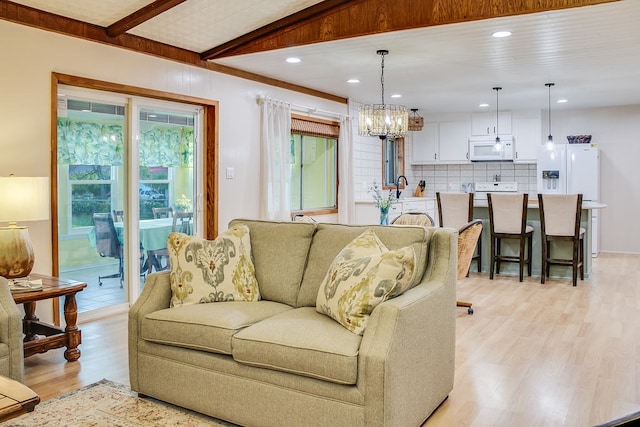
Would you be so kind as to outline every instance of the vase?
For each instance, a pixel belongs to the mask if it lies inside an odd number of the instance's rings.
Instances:
[[[380,207],[380,224],[383,225],[388,225],[389,223],[388,219],[389,207],[385,207],[387,208]]]

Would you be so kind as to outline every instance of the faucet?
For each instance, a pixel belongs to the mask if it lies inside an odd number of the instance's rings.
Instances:
[[[403,180],[404,178],[405,186],[408,186],[408,182],[406,177],[403,175],[399,175],[396,182],[396,199],[399,199],[400,197],[401,191],[399,190],[399,186],[402,178]]]

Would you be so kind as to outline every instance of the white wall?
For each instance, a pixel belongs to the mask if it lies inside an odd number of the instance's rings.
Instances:
[[[566,142],[566,135],[592,134],[592,143],[597,143],[601,151],[600,162],[600,200],[609,206],[601,211],[601,250],[606,251],[640,253],[640,223],[638,219],[640,211],[640,105],[580,110],[553,111],[552,124],[552,132],[556,142]],[[548,128],[545,121],[543,129]]]
[[[0,175],[5,176],[13,173],[18,176],[50,176],[50,109],[51,73],[56,72],[219,101],[219,229],[224,230],[231,219],[238,217],[258,217],[259,159],[259,107],[255,100],[258,94],[324,110],[347,114],[345,105],[158,58],[12,23],[0,20],[0,55],[2,62],[0,69]],[[50,274],[52,270],[51,221],[28,223],[36,257],[34,273]],[[235,167],[235,180],[224,179],[226,167]]]

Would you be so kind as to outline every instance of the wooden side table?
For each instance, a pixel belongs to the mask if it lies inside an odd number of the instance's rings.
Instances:
[[[38,291],[11,294],[16,304],[24,304],[25,314],[23,321],[23,329],[25,334],[24,343],[24,356],[27,357],[36,354],[46,352],[51,349],[66,347],[64,354],[66,361],[75,361],[79,359],[81,353],[78,347],[81,343],[81,332],[77,325],[77,306],[75,295],[86,287],[86,283],[37,274],[30,274],[32,280],[42,279],[43,289]],[[64,316],[66,324],[65,329],[42,322],[35,316],[36,302],[60,297],[65,296],[64,305]]]
[[[29,388],[20,382],[1,376],[0,377],[0,423],[24,413],[33,411],[35,406],[40,402],[39,396]]]

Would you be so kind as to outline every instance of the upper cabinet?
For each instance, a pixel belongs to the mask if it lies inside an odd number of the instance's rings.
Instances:
[[[515,146],[514,162],[532,163],[537,161],[537,147],[542,143],[541,138],[542,131],[541,124],[541,112],[538,111],[527,114],[514,115],[513,120],[513,134]]]
[[[411,163],[415,165],[439,163],[460,163],[469,161],[468,148],[468,141],[470,129],[469,120],[464,121],[445,121],[437,123],[425,123],[422,131],[410,132],[412,150]]]
[[[439,124],[431,122],[432,123],[427,122],[421,131],[411,131],[407,137],[410,140],[412,149],[411,164],[423,164],[434,163],[438,161]]]
[[[466,121],[461,121],[439,122],[439,159],[441,162],[454,163],[469,162],[469,145],[468,143],[470,130],[468,120]]]
[[[510,111],[506,111],[504,112],[499,112],[497,118],[495,112],[473,113],[471,123],[471,134],[474,136],[482,136],[487,135],[494,136],[499,133],[499,135],[512,135],[512,115]]]

